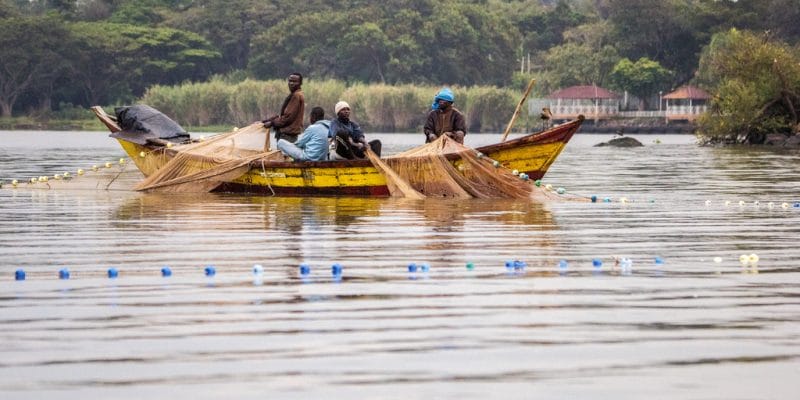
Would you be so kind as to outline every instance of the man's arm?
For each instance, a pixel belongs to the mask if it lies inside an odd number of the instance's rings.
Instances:
[[[362,142],[358,141],[359,142],[355,141],[354,140],[349,134],[347,140],[349,145],[351,148],[356,149],[363,150],[365,146],[366,145]]]
[[[328,129],[328,138],[331,139],[335,138],[339,128],[339,124],[338,120],[334,119],[330,122]]]
[[[423,131],[426,137],[426,142],[434,141],[437,137],[435,133],[435,111],[429,112],[424,126]]]
[[[466,125],[464,115],[457,111],[454,114],[453,128],[453,132],[458,135],[462,137],[466,134]]]
[[[362,129],[360,127],[356,122],[352,121],[351,122],[353,129],[353,138],[354,136],[356,142],[360,142],[361,143],[366,144],[365,136]]]
[[[305,148],[307,144],[310,140],[312,136],[310,132],[311,128],[312,130],[313,125],[312,125],[307,128],[304,131],[300,136],[296,142],[294,143],[298,148],[305,149]]]

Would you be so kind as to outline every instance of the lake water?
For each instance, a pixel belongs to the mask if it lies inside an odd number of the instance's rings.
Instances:
[[[138,173],[115,165],[124,154],[114,140],[101,133],[0,132],[0,177],[6,184],[0,193],[0,399],[285,398],[351,398],[416,399],[445,398],[796,399],[800,383],[800,206],[800,153],[758,149],[697,147],[688,135],[635,135],[646,147],[625,149],[592,146],[611,136],[582,134],[575,136],[543,180],[572,194],[599,197],[600,202],[553,201],[543,205],[526,201],[406,201],[390,199],[269,198],[211,194],[186,196],[142,194],[125,190],[139,179]],[[89,168],[95,163],[101,169],[46,191],[41,184],[10,189],[9,181]],[[388,153],[416,145],[422,135],[379,135]],[[469,135],[467,145],[495,142],[499,135]],[[517,259],[528,263],[524,270],[506,270],[504,262]],[[410,262],[429,265],[428,271],[407,272]],[[334,262],[343,265],[341,280],[330,275]],[[312,268],[308,276],[299,275],[298,264],[305,262]],[[68,267],[72,279],[58,280],[58,270]],[[739,256],[754,254],[759,262],[740,263]],[[25,269],[27,280],[14,281],[16,269]],[[111,266],[120,270],[117,280],[105,277]],[[205,277],[204,268],[214,265],[216,276]],[[254,263],[263,265],[263,275],[252,274]],[[160,270],[168,265],[173,276],[163,279]],[[117,180],[105,191],[109,176]]]

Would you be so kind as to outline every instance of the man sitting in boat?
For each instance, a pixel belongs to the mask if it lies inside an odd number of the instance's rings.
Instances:
[[[380,156],[381,152],[381,142],[378,140],[373,140],[367,143],[363,132],[358,124],[354,121],[350,120],[351,110],[349,104],[344,101],[339,101],[334,108],[337,118],[331,121],[328,135],[334,142],[335,150],[331,155],[331,159],[337,160],[348,159],[365,158],[368,145],[376,155]]]
[[[448,88],[443,88],[436,95],[424,126],[424,133],[426,136],[426,143],[432,142],[444,134],[462,144],[466,133],[466,124],[463,114],[452,106],[454,102],[454,93]]]
[[[277,147],[280,151],[287,155],[296,161],[318,161],[327,160],[328,156],[328,134],[330,126],[330,122],[324,119],[324,110],[320,107],[314,107],[311,111],[309,119],[310,124],[301,135],[295,144],[282,138],[278,140]]]

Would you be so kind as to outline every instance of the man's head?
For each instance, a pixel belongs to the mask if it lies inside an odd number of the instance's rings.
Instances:
[[[348,103],[344,101],[340,101],[335,104],[334,110],[337,116],[341,118],[348,119],[349,119],[350,113],[351,112],[350,107]]]
[[[310,113],[309,120],[310,118],[310,123],[313,124],[318,121],[324,119],[324,111],[322,107],[313,107]]]
[[[448,109],[452,105],[454,101],[454,95],[452,91],[448,88],[442,88],[437,94],[434,99],[434,107],[444,111]]]
[[[289,75],[288,80],[288,86],[290,90],[290,91],[294,92],[296,90],[300,89],[303,79],[302,75],[300,73],[294,72]]]

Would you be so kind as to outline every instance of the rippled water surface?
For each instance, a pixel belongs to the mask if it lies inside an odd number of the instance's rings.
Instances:
[[[124,154],[113,140],[100,133],[0,132],[0,177],[6,184],[0,191],[0,399],[147,398],[520,398],[589,398],[794,399],[800,388],[800,205],[800,153],[769,150],[697,147],[689,135],[636,136],[647,146],[633,150],[592,146],[611,137],[579,133],[556,161],[544,181],[578,196],[598,195],[599,203],[571,201],[405,201],[389,199],[252,197],[214,194],[188,196],[143,194],[126,190],[141,177],[115,164]],[[70,182],[10,188],[9,181],[80,169],[90,172]],[[422,135],[380,135],[388,153],[413,147]],[[470,135],[467,145],[493,143],[500,135]],[[526,261],[525,269],[506,270],[505,260]],[[428,271],[407,272],[410,262],[429,265]],[[330,275],[334,262],[344,266],[341,280]],[[300,276],[297,266],[304,261],[312,267],[309,276]],[[58,269],[69,268],[71,280],[58,280]],[[759,262],[742,264],[739,256],[754,254]],[[110,266],[120,270],[117,280],[105,277]],[[25,269],[27,280],[14,281],[16,269]],[[217,276],[204,277],[204,267],[214,265]],[[253,264],[263,265],[263,275],[252,275]],[[163,266],[170,266],[173,276],[161,278]]]

